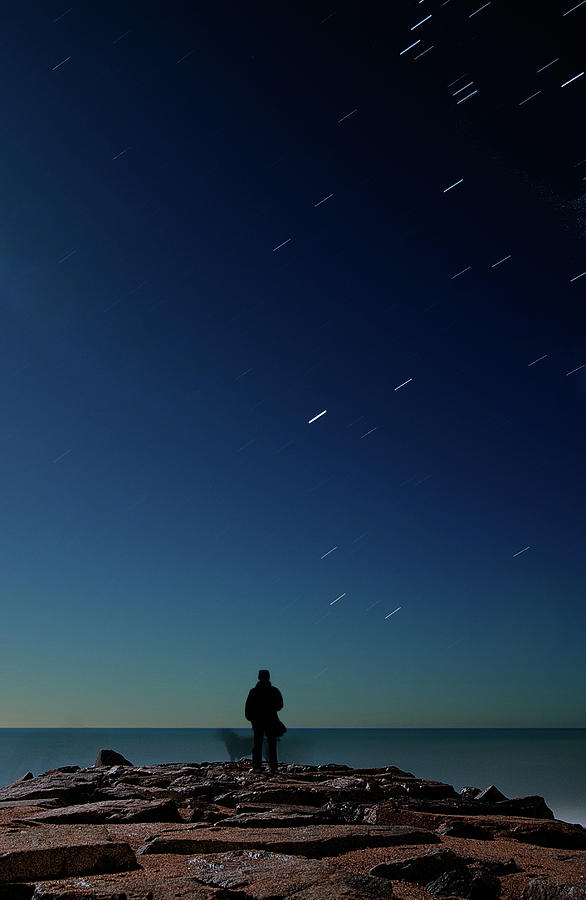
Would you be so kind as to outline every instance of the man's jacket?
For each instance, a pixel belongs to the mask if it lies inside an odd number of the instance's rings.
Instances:
[[[277,712],[283,708],[283,700],[280,690],[268,682],[263,682],[259,681],[249,692],[245,707],[245,718],[251,722],[270,723],[274,722],[277,717]]]

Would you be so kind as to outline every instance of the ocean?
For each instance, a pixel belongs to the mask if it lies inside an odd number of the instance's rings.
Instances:
[[[468,785],[484,788],[494,783],[508,798],[540,794],[559,820],[586,825],[586,729],[392,729],[345,728],[329,729],[291,728],[278,742],[279,761],[286,763],[312,764],[341,763],[354,767],[378,767],[394,765],[421,778],[450,783],[458,790]],[[212,762],[234,760],[251,756],[252,731],[245,728],[148,729],[96,728],[20,729],[0,728],[0,786],[7,785],[29,770],[35,775],[63,765],[92,766],[100,748],[115,749],[136,765],[170,762]]]

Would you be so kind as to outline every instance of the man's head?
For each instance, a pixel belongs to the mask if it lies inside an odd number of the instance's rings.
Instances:
[[[258,680],[262,682],[268,682],[270,679],[270,674],[269,670],[264,669],[260,669],[258,675]]]

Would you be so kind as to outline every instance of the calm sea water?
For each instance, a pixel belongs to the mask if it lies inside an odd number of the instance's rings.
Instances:
[[[482,788],[494,783],[507,797],[542,795],[556,817],[565,821],[586,825],[586,729],[292,729],[277,744],[281,762],[308,764],[343,763],[353,767],[376,767],[394,765],[419,777],[447,782],[459,790],[467,784]],[[115,749],[136,765],[170,762],[227,761],[251,756],[251,729],[206,728],[184,729],[0,729],[0,785],[7,785],[28,770],[37,775],[51,768],[74,764],[84,767],[92,765],[100,748]]]

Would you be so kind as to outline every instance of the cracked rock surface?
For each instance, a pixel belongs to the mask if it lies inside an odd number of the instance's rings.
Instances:
[[[36,776],[29,772],[0,791],[0,900],[188,900],[209,900],[213,898],[323,900],[342,898],[395,898],[399,900],[428,900],[432,897],[462,896],[474,900],[586,900],[586,833],[583,827],[555,820],[543,797],[506,798],[494,784],[483,790],[469,786],[459,793],[450,785],[418,778],[393,766],[363,770],[335,764],[324,766],[282,765],[273,777],[251,772],[250,761],[135,766],[116,754],[97,754],[98,765],[82,769],[74,764]]]

